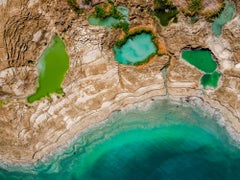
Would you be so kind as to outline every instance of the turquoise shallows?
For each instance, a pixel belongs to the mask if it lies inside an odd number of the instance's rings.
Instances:
[[[182,58],[186,61],[200,70],[206,73],[211,73],[215,71],[217,67],[217,63],[214,60],[210,51],[208,50],[183,50],[182,54]]]
[[[29,96],[27,100],[31,103],[44,97],[48,96],[52,93],[59,93],[59,94],[63,93],[61,86],[61,84],[67,71],[69,67],[69,59],[63,40],[59,37],[55,35],[53,38],[51,43],[49,47],[44,51],[42,56],[41,56],[37,66],[39,71],[39,77],[38,79],[39,85],[36,91],[33,95]]]
[[[144,33],[134,35],[129,37],[128,40],[120,47],[114,46],[113,51],[114,49],[115,57],[116,61],[122,64],[132,65],[136,65],[146,61],[152,56],[157,53],[157,48],[153,41],[152,40],[152,35],[149,33],[148,33],[142,32]]]
[[[91,15],[88,19],[89,24],[99,26],[105,26],[107,28],[111,28],[118,24],[118,23],[125,22],[129,24],[130,23],[128,19],[129,10],[125,7],[123,6],[119,6],[116,8],[118,12],[120,12],[122,16],[121,19],[117,19],[113,17],[111,17],[111,16],[104,19],[103,20],[94,16],[95,15]]]
[[[211,74],[206,74],[202,76],[200,82],[201,80],[201,83],[205,89],[207,86],[211,87],[216,88],[218,87],[218,83],[219,79],[221,76],[222,75],[218,72],[216,71]]]
[[[138,108],[121,112],[117,112],[110,116],[107,121],[91,128],[79,135],[79,139],[63,152],[50,158],[48,161],[40,162],[36,166],[10,168],[9,171],[0,169],[0,180],[30,179],[45,180],[61,179],[65,180],[112,179],[176,179],[180,180],[215,179],[219,180],[240,179],[240,149],[236,147],[223,128],[216,123],[218,116],[209,114],[203,111],[196,106],[190,104],[165,101],[153,101],[148,107]]]
[[[224,9],[219,17],[215,19],[215,20],[212,25],[212,30],[213,34],[215,34],[217,36],[221,35],[223,26],[229,21],[231,20],[233,16],[235,11],[235,7],[233,3],[226,2],[226,4],[224,8]]]

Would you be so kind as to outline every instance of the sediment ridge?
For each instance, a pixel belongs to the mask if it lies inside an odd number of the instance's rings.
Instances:
[[[110,114],[127,106],[158,98],[169,96],[170,99],[189,101],[193,101],[195,97],[201,100],[198,104],[206,109],[211,107],[222,115],[226,128],[233,138],[238,141],[240,140],[240,101],[239,97],[240,91],[240,76],[238,42],[240,35],[238,25],[239,13],[234,14],[234,19],[224,26],[223,33],[219,38],[211,34],[211,25],[203,19],[194,24],[189,23],[189,19],[180,14],[178,23],[163,27],[146,12],[139,13],[137,6],[142,2],[120,3],[130,9],[131,28],[151,25],[167,51],[166,55],[158,57],[146,64],[139,67],[129,66],[119,64],[115,61],[113,52],[111,48],[113,42],[120,38],[121,33],[116,33],[120,30],[109,30],[102,27],[88,25],[87,19],[88,13],[78,16],[68,8],[66,2],[61,2],[62,6],[52,1],[41,2],[37,1],[30,5],[27,0],[25,5],[16,3],[15,10],[10,2],[0,4],[0,9],[3,9],[7,20],[1,20],[0,24],[21,24],[23,17],[33,21],[29,14],[20,14],[16,22],[11,19],[14,15],[18,15],[22,6],[27,6],[26,10],[31,14],[36,13],[41,23],[36,24],[36,28],[28,28],[24,25],[19,33],[24,34],[19,38],[17,34],[11,34],[14,30],[14,25],[4,26],[0,30],[1,38],[4,32],[8,32],[6,41],[0,40],[0,130],[0,161],[11,164],[34,163],[65,145],[71,139],[85,129],[107,119]],[[50,98],[44,98],[31,104],[26,101],[26,97],[33,93],[37,84],[37,74],[36,63],[42,52],[50,42],[51,38],[56,32],[65,42],[70,59],[70,67],[61,86],[65,94],[61,95],[52,94]],[[207,48],[213,53],[218,64],[218,69],[222,76],[217,89],[209,88],[203,89],[199,81],[202,73],[195,68],[189,65],[181,59],[181,50],[187,48]],[[18,41],[19,45],[25,44],[27,48],[26,53],[21,54],[22,49],[14,49],[11,43]],[[11,52],[15,53],[10,61],[6,54]],[[31,35],[23,36],[27,30]],[[166,80],[163,72],[164,67],[166,71]],[[21,56],[17,56],[15,52],[20,52]],[[33,60],[33,64],[28,64],[29,60]],[[141,6],[148,6],[144,1]],[[44,24],[49,24],[44,30]],[[9,41],[12,36],[12,42]],[[8,11],[13,13],[5,13]]]

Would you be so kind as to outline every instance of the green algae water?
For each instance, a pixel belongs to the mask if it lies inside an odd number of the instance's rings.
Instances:
[[[128,23],[128,24],[130,23],[128,19],[129,10],[125,7],[123,6],[119,6],[115,9],[121,14],[121,18],[119,19],[115,18],[111,16],[103,19],[98,18],[93,15],[91,15],[88,19],[89,24],[97,26],[103,26],[107,28],[111,28],[119,24],[120,23]]]
[[[70,180],[78,179],[82,180],[97,179],[176,179],[180,180],[211,179],[223,180],[240,179],[240,149],[236,147],[227,134],[224,128],[217,124],[218,114],[211,115],[203,111],[195,105],[177,102],[172,102],[165,100],[152,102],[148,107],[141,107],[113,113],[107,121],[86,131],[79,135],[78,140],[73,143],[69,148],[61,153],[50,158],[48,161],[40,162],[36,166],[8,168],[9,171],[0,168],[0,180],[11,179],[33,179],[46,180],[59,179]]]
[[[163,26],[167,26],[172,20],[175,24],[178,21],[176,15],[177,17],[178,12],[177,8],[173,8],[175,9],[163,10],[157,10],[155,11],[155,15],[159,18],[160,22],[160,24]]]
[[[190,64],[194,66],[205,73],[202,77],[201,76],[200,82],[205,90],[206,87],[218,88],[218,82],[221,76],[221,75],[218,71],[214,71],[217,69],[217,64],[214,60],[210,51],[208,50],[183,50],[182,54],[182,58]]]
[[[221,74],[219,72],[215,72],[211,74],[206,74],[202,76],[200,82],[201,80],[201,83],[205,89],[208,85],[209,86],[215,88],[218,86],[218,82],[220,77],[221,77]]]
[[[172,20],[172,22],[176,22],[178,21],[177,16],[179,12],[178,13],[177,7],[175,7],[172,3],[167,0],[154,0],[154,15],[159,19],[160,23],[163,26],[167,26]]]
[[[114,25],[118,23],[118,20],[117,19],[112,17],[108,17],[103,20],[102,20],[99,18],[98,18],[91,16],[88,20],[91,25],[106,26],[104,27],[110,28],[114,26]]]
[[[217,66],[217,64],[214,60],[210,51],[208,50],[183,50],[182,54],[182,58],[186,61],[200,70],[206,73],[211,73],[216,70]]]
[[[232,19],[233,16],[235,11],[235,7],[233,3],[226,2],[226,4],[223,11],[222,11],[221,15],[217,18],[216,19],[213,23],[212,25],[212,29],[213,35],[214,33],[217,37],[218,36],[222,34],[222,29],[225,24]]]
[[[65,45],[61,38],[57,37],[59,36],[54,36],[50,45],[43,53],[43,54],[40,59],[37,66],[39,71],[39,77],[38,79],[39,85],[36,91],[33,95],[29,96],[27,100],[31,103],[37,100],[39,100],[43,97],[49,96],[52,93],[59,93],[59,94],[63,93],[61,86],[61,84],[64,78],[64,76],[69,67],[69,58],[65,48]]]
[[[115,58],[117,61],[118,62],[122,64],[133,65],[139,64],[146,61],[153,55],[157,53],[157,48],[153,41],[152,40],[152,36],[150,33],[146,33],[144,32],[140,34],[137,34],[127,40],[125,44],[124,44],[120,47],[114,46],[113,51],[114,49],[115,54]]]

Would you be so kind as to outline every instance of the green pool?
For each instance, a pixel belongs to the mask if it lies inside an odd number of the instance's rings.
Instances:
[[[235,9],[235,7],[233,3],[226,2],[225,8],[224,9],[219,17],[213,22],[212,26],[212,30],[213,34],[217,35],[217,36],[221,35],[222,31],[222,27],[229,21],[232,19]]]
[[[186,61],[200,70],[206,73],[211,73],[216,70],[217,66],[217,64],[214,60],[210,51],[208,50],[183,50],[182,54],[182,58]]]
[[[42,56],[41,56],[37,66],[39,71],[39,76],[38,81],[39,85],[35,93],[27,98],[28,102],[32,103],[33,102],[47,96],[48,98],[51,93],[59,93],[59,94],[63,93],[63,91],[61,87],[61,84],[64,78],[64,76],[67,71],[69,67],[69,59],[63,40],[59,37],[55,35],[53,38],[51,43],[49,47],[44,51]]]
[[[115,54],[115,59],[116,57],[117,62],[122,63],[120,64],[135,65],[140,64],[149,60],[150,57],[157,53],[157,48],[153,41],[152,40],[152,36],[150,33],[144,32],[143,33],[134,35],[127,39],[126,44],[125,42],[122,46],[118,47],[115,45],[113,49]]]
[[[218,82],[221,76],[219,72],[216,71],[217,67],[217,63],[216,62],[213,58],[211,52],[208,50],[183,50],[182,54],[182,58],[190,64],[194,66],[205,73],[201,78],[200,82],[204,88],[209,87],[217,88],[218,84]]]
[[[177,7],[174,6],[170,1],[166,0],[154,0],[154,14],[159,20],[161,25],[163,26],[167,26],[171,21],[176,22],[178,21],[177,16],[179,12],[178,13]]]
[[[224,128],[217,123],[220,117],[216,114],[210,114],[202,110],[198,106],[182,102],[162,101],[155,101],[145,107],[116,112],[110,116],[106,122],[92,127],[79,135],[77,140],[64,150],[58,153],[54,152],[52,157],[29,166],[8,166],[7,170],[0,167],[0,179],[5,180],[98,180],[144,180],[148,179],[153,180],[157,179],[164,180],[240,180],[240,150],[229,136]]]

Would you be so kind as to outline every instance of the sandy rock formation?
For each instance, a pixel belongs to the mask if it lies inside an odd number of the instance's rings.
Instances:
[[[89,11],[77,16],[68,6],[66,1],[39,0],[23,1],[12,0],[12,1],[1,1],[0,8],[0,15],[7,18],[0,19],[0,65],[0,99],[3,105],[0,109],[0,160],[7,162],[34,162],[65,144],[69,140],[84,129],[107,118],[111,113],[127,105],[144,101],[155,97],[166,96],[167,90],[171,98],[184,98],[192,96],[200,97],[203,101],[220,110],[225,118],[227,127],[239,133],[240,127],[239,119],[240,109],[239,95],[240,87],[240,78],[238,43],[240,36],[238,25],[239,14],[236,14],[234,19],[224,27],[222,37],[214,38],[211,33],[211,25],[202,20],[194,24],[188,23],[189,19],[180,14],[179,22],[164,28],[159,25],[157,20],[153,20],[147,11],[153,9],[153,1],[141,0],[127,1],[117,0],[116,5],[126,5],[130,10],[131,27],[142,25],[151,24],[168,51],[166,55],[157,58],[146,65],[138,67],[134,67],[118,64],[115,60],[111,47],[120,34],[120,30],[108,30],[102,27],[90,26],[87,21]],[[51,40],[55,33],[62,37],[66,45],[70,60],[70,67],[63,82],[62,87],[65,94],[61,96],[54,94],[49,98],[45,98],[32,104],[27,103],[26,97],[33,93],[37,85],[37,73],[36,64],[38,59]],[[211,89],[203,90],[199,82],[202,73],[181,59],[181,52],[183,48],[209,48],[215,56],[219,65],[218,67],[222,75],[218,89]],[[169,64],[166,74],[161,70]],[[28,64],[30,59],[34,64]]]

